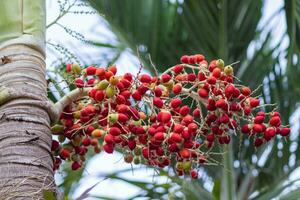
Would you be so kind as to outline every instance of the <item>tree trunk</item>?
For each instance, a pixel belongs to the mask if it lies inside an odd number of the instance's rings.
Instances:
[[[48,102],[47,95],[47,84],[45,78],[45,58],[44,54],[45,28],[44,0],[11,0],[11,1],[1,1],[0,15],[1,19],[0,26],[0,118],[0,199],[43,199],[44,190],[50,190],[55,192],[54,174],[52,169],[53,161],[51,154],[51,136],[49,111],[52,105]],[[3,18],[6,19],[4,23]]]

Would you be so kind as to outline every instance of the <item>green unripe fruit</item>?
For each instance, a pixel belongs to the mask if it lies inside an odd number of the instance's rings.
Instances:
[[[233,75],[234,74],[233,69],[231,65],[229,65],[225,67],[224,70],[225,74],[228,75]]]
[[[138,121],[133,120],[132,123],[132,124],[136,126],[140,126],[142,122],[141,120],[136,120]]]
[[[177,162],[176,167],[177,170],[183,170],[183,163],[181,162]]]
[[[64,126],[59,124],[55,124],[55,125],[51,127],[51,130],[53,134],[57,134],[63,131],[64,130]]]
[[[141,153],[141,148],[137,147],[134,149],[134,153],[136,156],[140,156],[142,152]]]
[[[103,90],[107,88],[109,84],[109,82],[108,81],[104,79],[105,80],[100,81],[97,85],[97,89]]]
[[[84,162],[86,160],[85,156],[80,156],[80,160]]]
[[[184,161],[183,164],[183,169],[186,171],[190,171],[192,164],[192,162],[190,161]]]
[[[65,145],[64,143],[63,148],[69,150],[71,152],[72,152],[74,148],[72,144],[68,143],[66,144]]]
[[[116,92],[115,87],[111,86],[108,86],[106,89],[106,95],[108,98],[112,98],[115,94]]]
[[[224,61],[222,59],[218,59],[216,62],[216,66],[220,69],[223,70],[224,68]]]
[[[59,142],[62,143],[65,141],[66,137],[63,135],[59,135],[58,138]]]
[[[74,161],[79,161],[80,159],[79,155],[78,154],[74,154],[71,156],[71,160]]]
[[[72,72],[75,74],[80,74],[81,72],[81,67],[77,64],[72,64]]]
[[[140,161],[141,163],[140,157],[136,157],[138,156],[134,157],[133,163],[136,165],[140,164]]]
[[[108,119],[109,122],[112,123],[112,124],[117,122],[118,118],[118,114],[114,113],[113,114],[109,114]]]

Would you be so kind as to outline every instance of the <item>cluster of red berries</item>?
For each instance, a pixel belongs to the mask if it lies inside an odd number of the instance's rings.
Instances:
[[[175,170],[179,175],[188,174],[193,178],[198,178],[198,166],[209,162],[211,149],[216,144],[228,144],[233,136],[242,132],[248,134],[255,146],[259,146],[279,134],[286,137],[289,133],[290,129],[281,125],[280,114],[276,112],[266,113],[258,110],[260,102],[258,98],[252,97],[252,93],[249,87],[234,84],[233,69],[231,65],[225,66],[223,60],[219,59],[208,63],[203,55],[181,56],[181,64],[175,65],[158,77],[152,77],[147,74],[139,74],[135,77],[129,73],[120,76],[116,75],[117,69],[114,65],[107,68],[90,66],[82,70],[78,64],[67,64],[67,71],[74,79],[74,84],[81,90],[88,90],[87,94],[75,100],[65,108],[60,118],[60,122],[52,127],[53,134],[58,135],[58,141],[53,141],[52,151],[56,159],[54,169],[58,168],[62,159],[72,161],[72,170],[80,168],[85,160],[85,155],[91,146],[96,154],[103,150],[108,153],[112,153],[116,148],[124,154],[124,162],[137,164],[141,163],[162,168],[170,165],[173,160],[176,164]]]

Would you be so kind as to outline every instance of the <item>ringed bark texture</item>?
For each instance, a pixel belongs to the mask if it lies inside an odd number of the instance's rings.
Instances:
[[[51,154],[51,142],[50,119],[48,112],[49,104],[47,97],[47,84],[45,78],[45,56],[38,51],[28,46],[17,44],[0,48],[0,58],[2,58],[2,64],[0,60],[0,89],[7,88],[14,93],[14,98],[4,103],[0,108],[0,199],[43,199],[43,190],[51,190],[55,192],[54,174],[52,168],[53,162]]]

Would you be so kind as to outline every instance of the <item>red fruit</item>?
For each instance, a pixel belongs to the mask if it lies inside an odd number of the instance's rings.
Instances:
[[[91,76],[95,75],[97,68],[93,66],[88,66],[86,69],[86,74],[89,75],[93,75]]]
[[[91,141],[89,137],[88,136],[86,137],[82,140],[82,145],[87,146],[89,146],[91,143]]]
[[[162,89],[159,87],[155,87],[154,93],[156,97],[161,97],[162,95]]]
[[[180,115],[185,116],[190,112],[190,110],[189,106],[185,106],[181,107],[179,111]]]
[[[121,130],[117,127],[111,127],[109,130],[109,134],[113,136],[117,136],[121,134]],[[124,115],[123,113],[122,115]]]
[[[261,146],[263,143],[263,139],[261,138],[256,138],[254,142],[254,145],[257,147]]]
[[[226,104],[225,100],[223,99],[219,99],[218,101],[217,99],[215,106],[219,108],[223,108]],[[220,68],[215,68],[218,69]]]
[[[142,99],[142,95],[138,92],[140,91],[135,91],[132,95],[133,99],[137,101],[140,101]]]
[[[275,111],[276,112],[272,112],[270,116],[273,117],[275,116],[280,117],[281,116],[280,113]]]
[[[118,113],[118,121],[122,123],[127,122],[129,119],[130,118],[126,115],[122,113]]]
[[[183,130],[183,132],[181,134],[183,138],[187,141],[190,140],[191,135],[189,131],[188,133],[188,130],[184,129],[186,130]]]
[[[193,112],[193,117],[198,118],[201,116],[201,112],[199,108],[196,108]]]
[[[220,123],[227,124],[229,122],[230,118],[229,119],[228,115],[224,114],[219,118]]]
[[[103,147],[104,151],[109,154],[112,154],[114,150],[114,146],[111,144],[104,144]]]
[[[193,179],[197,179],[198,177],[198,172],[196,170],[192,170],[190,171],[190,175]]]
[[[173,131],[177,133],[181,133],[184,129],[184,126],[180,124],[174,124]]]
[[[203,98],[207,98],[208,96],[208,91],[202,88],[201,87],[198,91],[198,95]]]
[[[66,72],[68,72],[68,73],[72,71],[72,64],[66,64]]]
[[[177,143],[182,142],[182,138],[181,135],[180,135],[177,133],[172,133],[171,137],[170,137],[172,141],[173,141]]]
[[[189,73],[187,76],[188,81],[192,82],[195,81],[197,77],[196,74],[192,73]]]
[[[167,111],[162,111],[157,114],[157,119],[159,122],[168,123],[171,119],[171,113]]]
[[[179,83],[178,83],[174,85],[172,90],[174,94],[179,94],[182,90],[182,85]]]
[[[150,156],[150,150],[147,148],[143,148],[142,150],[142,154],[145,159],[148,159]]]
[[[157,134],[156,132],[154,136],[155,140],[159,141],[163,141],[165,137],[163,132],[157,132]]]
[[[63,148],[60,152],[60,157],[65,160],[66,159],[70,157],[70,151],[67,149]]]
[[[206,138],[208,142],[213,142],[215,137],[214,134],[210,133],[212,134],[208,134]]]
[[[248,124],[246,124],[242,126],[242,133],[249,133],[250,132],[250,128]]]
[[[110,71],[115,75],[117,73],[117,69],[116,66],[109,66],[107,70]]]
[[[111,77],[115,75],[114,74],[112,71],[107,71],[106,70],[105,75],[106,80],[110,80]]]
[[[104,77],[105,75],[105,69],[103,68],[97,68],[95,74],[96,75],[100,77]]]
[[[132,74],[130,73],[125,73],[123,76],[123,78],[129,81],[130,83],[132,80]]]
[[[120,105],[121,104],[125,104],[126,102],[126,98],[122,95],[117,95],[116,99],[116,103]]]
[[[272,117],[271,118],[269,121],[269,123],[272,127],[273,126],[277,127],[281,125],[281,121],[280,117],[276,116]]]
[[[164,103],[163,103],[162,99],[158,97],[154,97],[153,100],[153,105],[157,107],[158,108],[162,108]]]
[[[251,93],[251,89],[248,87],[242,87],[240,90],[243,95],[245,96],[249,96]]]
[[[176,99],[172,99],[170,103],[170,106],[174,109],[178,107],[179,107],[182,102],[183,101],[179,98],[174,98]]]
[[[105,96],[104,91],[103,90],[99,90],[97,91],[96,92],[94,98],[95,100],[99,102],[103,100]]]
[[[243,110],[245,115],[249,115],[251,112],[251,108],[249,106],[245,106],[244,108],[243,106]]]
[[[259,133],[263,131],[263,128],[261,124],[253,124],[253,130],[257,133]]]
[[[170,81],[171,77],[169,74],[163,74],[162,73],[161,78],[162,83],[166,83]]]
[[[213,76],[209,76],[207,79],[207,83],[212,85],[216,84],[216,78]]]
[[[56,151],[58,149],[60,145],[58,141],[54,140],[52,140],[51,151]]]
[[[136,141],[133,139],[129,139],[128,142],[128,147],[130,150],[134,150],[136,146]]]
[[[181,73],[183,69],[183,66],[181,65],[176,65],[173,69],[173,71],[177,74]]]
[[[107,134],[104,136],[104,140],[107,144],[111,144],[114,143],[114,139],[113,135],[109,134]]]
[[[71,166],[71,169],[75,171],[76,170],[80,168],[81,166],[81,164],[79,162],[75,161],[74,161]]]
[[[196,57],[194,56],[189,56],[188,61],[189,64],[195,64],[196,62]]]
[[[199,81],[204,81],[206,78],[205,74],[203,72],[199,71],[198,76]]]
[[[281,136],[286,136],[290,134],[290,128],[284,127],[282,128],[281,128],[279,133],[280,133]]]
[[[263,123],[265,117],[260,115],[256,116],[254,119],[254,123],[259,124]]]
[[[217,68],[216,68],[212,71],[212,75],[216,78],[219,78],[221,75],[221,69]]]
[[[235,89],[235,87],[231,84],[230,84],[226,86],[225,89],[225,95],[227,98],[231,98],[234,93]]]
[[[195,133],[198,128],[198,125],[195,123],[190,123],[188,126],[188,131],[191,133]]]
[[[77,88],[83,88],[84,86],[84,81],[82,79],[78,78],[75,80],[75,84]]]
[[[181,62],[184,63],[188,64],[189,60],[189,56],[185,55],[183,55],[180,59]]]
[[[250,101],[250,106],[253,108],[259,106],[260,102],[259,99],[251,98]]]
[[[143,74],[139,76],[139,80],[143,83],[150,83],[152,79],[151,76],[150,76],[147,74]]]
[[[276,134],[276,130],[274,128],[270,127],[266,129],[264,133],[264,138],[266,139],[274,137]]]
[[[183,148],[185,149],[183,149],[179,152],[181,157],[184,158],[190,158],[191,156],[191,152],[187,149]]]
[[[202,61],[206,58],[201,54],[197,54],[193,57],[195,57],[197,63],[203,62]]]

